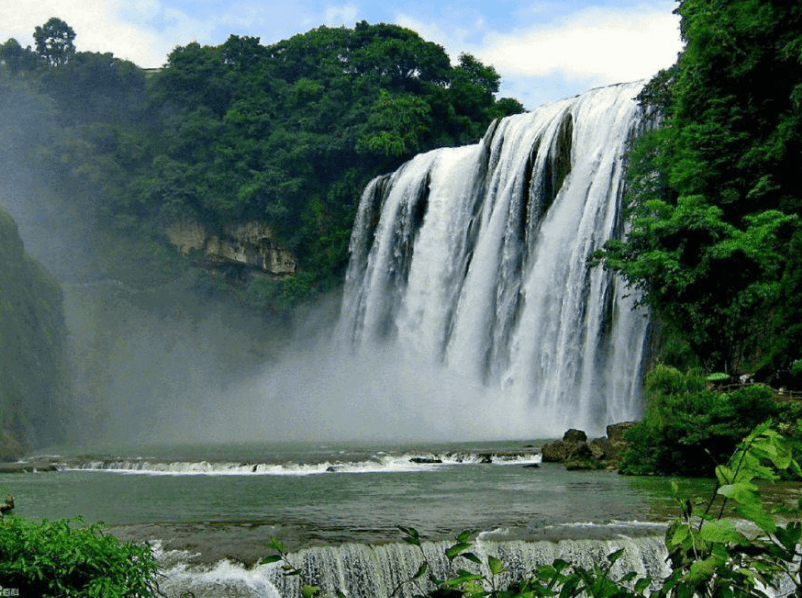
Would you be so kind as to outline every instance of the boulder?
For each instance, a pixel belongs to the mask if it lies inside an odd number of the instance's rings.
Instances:
[[[624,422],[608,425],[606,428],[607,437],[611,443],[621,442],[626,443],[624,436],[625,431],[636,425],[637,422],[630,421],[628,422]]]
[[[0,503],[0,516],[14,509],[15,506],[13,496],[9,495],[4,503]]]
[[[625,431],[634,426],[636,422],[623,422],[606,426],[607,437],[601,437],[588,441],[586,433],[582,430],[570,429],[565,432],[563,439],[544,445],[541,450],[542,462],[553,462],[565,464],[567,469],[598,469],[602,468],[613,469],[617,467],[621,452],[627,445],[624,435]]]
[[[541,450],[542,458],[542,462],[556,462],[560,463],[566,461],[570,453],[571,447],[565,441],[560,440],[544,445]]]
[[[570,443],[579,443],[587,441],[587,435],[584,431],[576,429],[570,429],[565,432],[563,437],[563,441]]]
[[[610,460],[614,454],[614,449],[609,439],[605,437],[601,437],[592,440],[587,444],[592,454],[594,459],[601,461]]]
[[[586,441],[587,437],[586,433],[580,430],[570,429],[564,434],[563,439],[544,445],[541,450],[543,462],[565,462],[574,459],[583,459],[592,455]]]

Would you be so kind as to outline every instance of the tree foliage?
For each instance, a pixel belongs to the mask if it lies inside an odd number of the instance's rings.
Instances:
[[[36,45],[36,51],[46,62],[51,67],[66,64],[75,53],[74,39],[76,35],[73,29],[65,22],[59,18],[53,17],[47,21],[44,25],[36,27],[33,35]]]
[[[744,0],[713,4],[700,0],[680,1],[681,28],[686,47],[673,68],[659,74],[645,89],[640,100],[658,116],[658,126],[642,137],[631,154],[629,205],[633,228],[627,241],[608,246],[608,264],[623,272],[631,282],[645,290],[648,304],[666,329],[685,338],[707,371],[757,372],[765,379],[786,381],[790,363],[799,357],[800,252],[794,250],[802,237],[802,181],[797,174],[802,144],[802,6],[767,0]]]
[[[12,39],[0,48],[0,76],[26,80],[32,92],[54,100],[61,133],[37,150],[37,159],[48,169],[55,188],[67,188],[87,218],[96,218],[101,227],[137,236],[142,226],[157,228],[178,218],[193,218],[213,229],[229,222],[266,221],[279,237],[278,241],[299,257],[304,287],[312,291],[337,285],[345,268],[351,226],[361,191],[373,176],[392,170],[420,151],[477,141],[494,118],[523,110],[521,104],[509,98],[496,101],[500,75],[471,56],[464,54],[454,66],[443,48],[400,26],[362,22],[351,28],[321,27],[266,46],[258,38],[233,35],[220,46],[187,45],[174,48],[162,70],[148,73],[111,55],[74,51],[72,28],[56,18],[37,30],[37,51],[24,50]]]

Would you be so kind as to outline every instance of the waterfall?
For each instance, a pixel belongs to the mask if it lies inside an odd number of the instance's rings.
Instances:
[[[335,596],[339,590],[350,598],[409,598],[423,591],[435,589],[425,578],[418,587],[408,583],[425,559],[430,573],[442,579],[453,575],[457,569],[466,569],[491,577],[486,564],[489,555],[499,558],[509,570],[497,579],[499,586],[523,579],[537,567],[561,559],[587,569],[604,562],[609,554],[623,548],[625,553],[612,570],[613,577],[619,578],[628,571],[635,571],[640,577],[649,576],[657,583],[670,574],[662,535],[605,540],[517,541],[476,541],[472,551],[484,564],[477,566],[460,557],[450,564],[443,551],[452,543],[440,542],[424,542],[420,548],[398,543],[374,546],[354,544],[310,548],[288,555],[290,562],[302,572],[304,582],[318,585],[325,596]],[[197,598],[223,598],[231,596],[261,598],[297,598],[301,597],[299,577],[285,575],[279,564],[260,565],[250,568],[226,560],[207,568],[189,567],[181,564],[167,568],[160,588],[171,596],[191,591]]]
[[[477,145],[435,150],[416,157],[391,174],[374,179],[363,192],[353,232],[339,328],[340,338],[358,354],[369,355],[392,348],[397,359],[422,377],[435,370],[440,381],[426,408],[450,413],[467,412],[491,434],[557,436],[570,426],[598,434],[607,424],[639,417],[641,410],[640,381],[649,321],[620,277],[590,264],[592,254],[608,240],[623,235],[622,202],[626,149],[643,125],[642,113],[635,100],[642,82],[601,88],[496,122]]]

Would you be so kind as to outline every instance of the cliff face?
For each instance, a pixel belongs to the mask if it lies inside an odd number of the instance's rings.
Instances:
[[[183,220],[167,226],[166,233],[169,240],[183,254],[188,254],[192,251],[202,251],[207,261],[214,265],[233,263],[251,267],[271,275],[280,276],[293,274],[296,270],[296,261],[294,256],[275,242],[273,233],[269,226],[260,222],[237,223],[225,225],[219,231],[212,231],[200,223],[190,220]]]
[[[41,265],[28,255],[19,236],[16,224],[8,214],[0,209],[0,460],[17,459],[25,448],[57,440],[60,436],[58,406],[68,391],[64,347],[66,335],[60,286]]]

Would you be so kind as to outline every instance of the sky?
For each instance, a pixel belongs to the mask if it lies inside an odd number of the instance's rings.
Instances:
[[[161,0],[0,0],[0,44],[14,37],[23,47],[34,46],[32,32],[54,15],[68,23],[76,33],[75,44],[77,51],[108,52],[146,68],[162,66],[173,49],[193,42],[214,46],[224,43],[231,34],[258,37],[265,46],[324,25],[353,27],[359,21],[391,23],[412,29],[428,41],[442,45],[455,63],[461,53],[470,53],[487,65],[493,65],[501,77],[500,97],[515,97],[529,109],[600,86],[648,78],[672,64],[681,48],[678,17],[672,13],[677,3],[673,0],[388,0]]]

